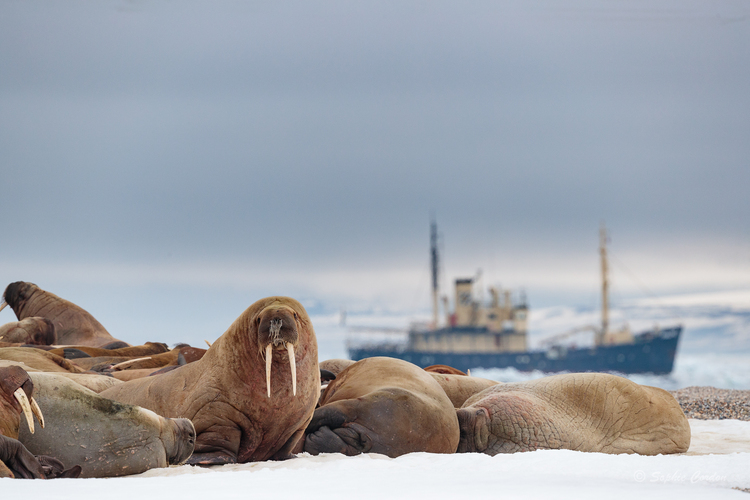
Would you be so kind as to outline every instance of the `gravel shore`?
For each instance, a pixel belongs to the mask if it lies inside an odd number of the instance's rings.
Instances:
[[[746,421],[750,421],[750,390],[741,390],[719,389],[714,387],[698,386],[693,386],[673,391],[669,391],[677,400],[688,418],[707,420],[713,420],[734,419]]]

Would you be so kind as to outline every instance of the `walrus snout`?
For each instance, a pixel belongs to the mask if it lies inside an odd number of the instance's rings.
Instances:
[[[297,318],[295,312],[287,308],[268,308],[261,312],[257,319],[258,327],[258,345],[263,346],[270,344],[277,348],[283,348],[287,343],[298,344],[298,339]]]
[[[258,331],[258,344],[261,348],[265,359],[266,370],[267,396],[271,397],[271,368],[274,349],[279,350],[286,349],[288,356],[291,371],[293,395],[296,395],[296,365],[295,348],[299,339],[297,324],[298,317],[295,311],[287,307],[267,307],[258,316],[256,320]]]
[[[177,418],[173,419],[169,419],[170,423],[173,427],[174,435],[173,449],[169,451],[168,461],[169,465],[180,465],[187,461],[194,452],[196,437],[196,432],[193,423],[188,418]]]

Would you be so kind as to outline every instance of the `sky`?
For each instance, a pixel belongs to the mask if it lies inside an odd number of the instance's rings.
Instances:
[[[614,285],[626,295],[696,293],[750,288],[750,164],[750,7],[745,1],[631,1],[379,2],[35,1],[0,2],[0,275],[6,282],[31,281],[90,310],[104,323],[155,331],[227,325],[256,299],[275,294],[297,297],[312,311],[423,310],[429,307],[429,221],[433,213],[439,227],[444,294],[454,278],[481,273],[483,284],[525,289],[531,306],[586,303],[599,287],[598,230],[604,220],[609,230]]]

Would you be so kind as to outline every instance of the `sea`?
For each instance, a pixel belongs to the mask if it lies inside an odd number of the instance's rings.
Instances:
[[[622,375],[638,383],[672,390],[693,386],[710,386],[727,389],[750,389],[750,290],[734,290],[710,293],[677,295],[648,300],[642,299],[626,302],[610,311],[611,323],[615,329],[626,325],[635,333],[653,328],[682,325],[683,329],[672,373],[665,375],[640,374],[636,375]],[[320,359],[348,358],[347,343],[363,341],[405,341],[409,324],[426,322],[429,318],[428,310],[412,315],[379,311],[365,311],[360,313],[318,315],[312,317],[318,338]],[[598,325],[599,311],[593,308],[570,306],[555,306],[531,310],[529,318],[529,347],[540,348],[543,339],[587,325]],[[505,382],[523,381],[550,375],[539,371],[522,372],[513,368],[491,369],[478,367],[470,371],[472,375]],[[593,344],[592,332],[580,332],[565,339],[566,343],[581,346]]]

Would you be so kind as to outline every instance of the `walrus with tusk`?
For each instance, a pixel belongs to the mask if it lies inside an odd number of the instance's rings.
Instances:
[[[81,345],[101,347],[120,341],[111,336],[107,330],[88,312],[75,304],[42,289],[33,283],[23,282],[15,282],[8,285],[3,294],[3,299],[13,310],[19,320],[29,317],[42,317],[51,321],[54,325],[57,343],[61,345]]]
[[[44,417],[33,395],[34,385],[28,373],[18,366],[2,366],[0,370],[0,478],[36,478],[41,479],[57,477],[78,477],[81,468],[74,467],[66,471],[61,461],[49,456],[35,456],[18,440],[21,426],[20,414],[24,415],[27,429],[32,433],[36,431],[34,420],[35,416],[41,427],[45,427]]]
[[[245,310],[223,335],[214,342],[201,359],[159,375],[129,381],[102,392],[104,397],[150,409],[165,417],[184,417],[193,420],[197,434],[195,452],[187,463],[209,465],[289,458],[302,437],[318,401],[320,386],[316,339],[312,324],[303,306],[292,298],[275,296],[259,300]]]

